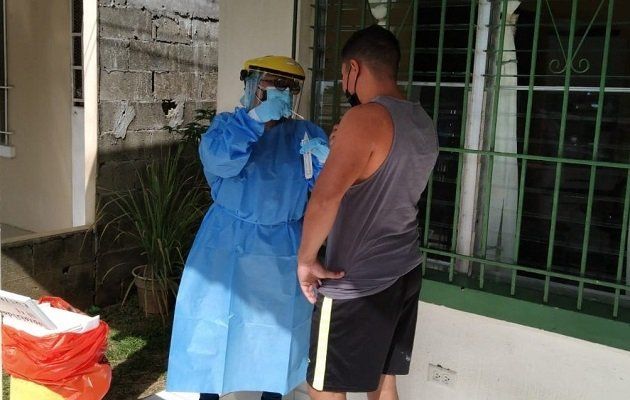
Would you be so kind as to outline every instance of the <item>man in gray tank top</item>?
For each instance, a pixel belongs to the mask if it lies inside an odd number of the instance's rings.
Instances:
[[[342,49],[342,84],[352,108],[346,113],[331,136],[331,153],[317,183],[306,211],[301,245],[298,256],[298,277],[305,296],[315,305],[311,335],[310,361],[307,379],[312,399],[345,399],[345,392],[368,392],[368,399],[397,399],[395,375],[408,374],[415,329],[421,278],[419,265],[422,257],[419,247],[417,205],[436,161],[438,152],[437,136],[431,120],[419,104],[405,100],[397,85],[396,76],[400,59],[400,49],[395,35],[383,28],[375,25],[354,33]],[[318,249],[327,238],[325,267],[317,259]]]

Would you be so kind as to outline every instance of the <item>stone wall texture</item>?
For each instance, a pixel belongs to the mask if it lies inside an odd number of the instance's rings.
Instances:
[[[196,109],[214,109],[216,102],[218,51],[218,0],[99,0],[99,56],[100,68],[99,105],[99,159],[97,176],[98,196],[101,204],[106,201],[108,192],[137,187],[136,171],[153,157],[159,157],[164,151],[164,146],[177,138],[163,129],[165,125],[175,126],[190,121]],[[95,303],[101,305],[119,302],[130,280],[130,269],[142,263],[139,251],[121,240],[115,240],[114,231],[99,235],[95,277],[96,284]]]
[[[92,231],[77,230],[50,237],[27,239],[2,246],[2,289],[29,296],[36,299],[42,296],[52,295],[62,297],[75,306],[81,308],[85,308],[92,304],[95,285],[95,239]]]

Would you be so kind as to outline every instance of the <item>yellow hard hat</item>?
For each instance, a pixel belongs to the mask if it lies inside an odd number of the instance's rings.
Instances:
[[[262,57],[256,58],[245,61],[241,73],[241,80],[246,77],[248,72],[253,70],[271,73],[277,75],[294,79],[305,80],[305,75],[304,70],[299,63],[290,57],[269,55]]]

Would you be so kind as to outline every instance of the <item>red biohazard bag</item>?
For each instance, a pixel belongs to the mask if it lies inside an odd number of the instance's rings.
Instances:
[[[3,367],[9,375],[45,386],[67,400],[102,400],[109,389],[111,381],[111,368],[104,356],[107,346],[108,325],[101,320],[98,327],[85,333],[66,333],[54,334],[43,337],[35,337],[5,325],[2,328],[2,345]],[[62,299],[53,297],[43,297],[38,301],[49,303],[53,307],[75,312],[80,312]]]

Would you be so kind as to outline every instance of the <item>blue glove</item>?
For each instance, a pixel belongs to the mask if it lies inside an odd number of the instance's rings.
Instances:
[[[304,154],[307,152],[311,152],[311,154],[315,156],[320,163],[325,163],[327,158],[329,154],[329,149],[326,143],[323,139],[319,138],[314,138],[301,145],[300,150],[300,154]]]
[[[280,90],[273,88],[269,88],[267,91],[267,99],[256,107],[249,111],[248,115],[253,119],[259,122],[265,123],[274,120],[279,120],[283,117],[291,117],[291,96],[288,90]]]

